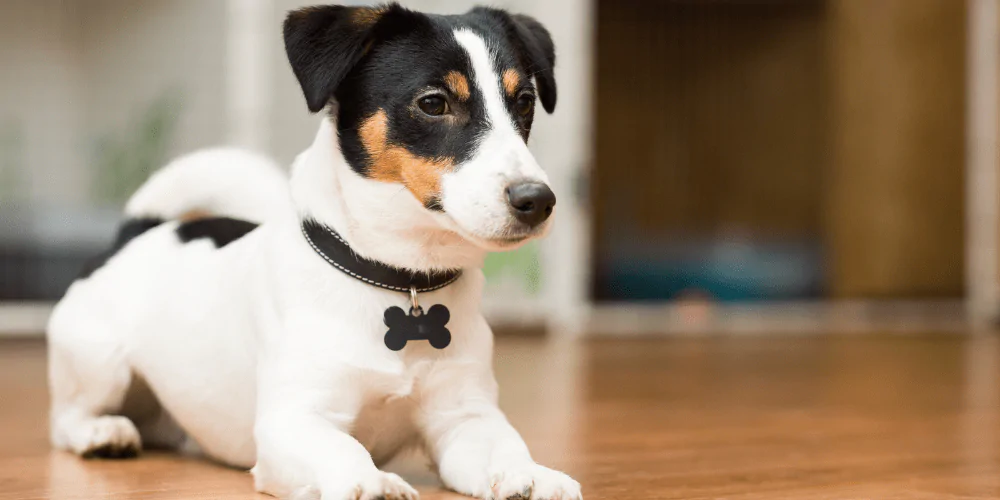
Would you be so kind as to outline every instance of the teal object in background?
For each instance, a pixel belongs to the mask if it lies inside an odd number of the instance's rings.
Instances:
[[[818,297],[822,293],[824,280],[822,249],[819,242],[732,241],[720,240],[653,245],[624,249],[604,261],[597,273],[596,299],[604,301],[669,301],[693,294],[724,302],[808,299]]]

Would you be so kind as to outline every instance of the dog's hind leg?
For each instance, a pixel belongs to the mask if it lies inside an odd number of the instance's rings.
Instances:
[[[122,345],[115,340],[102,321],[94,319],[93,315],[79,308],[57,307],[49,328],[49,379],[52,402],[51,413],[51,441],[56,448],[67,450],[84,457],[119,458],[135,456],[141,449],[140,434],[131,420],[119,414],[132,380],[132,373],[127,363]]]

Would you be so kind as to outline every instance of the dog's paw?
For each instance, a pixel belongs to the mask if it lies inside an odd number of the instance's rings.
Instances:
[[[84,421],[73,432],[73,451],[85,458],[129,458],[137,456],[141,449],[141,440],[140,435],[135,426],[128,418],[119,416],[104,416]]]
[[[491,478],[488,500],[582,500],[580,484],[565,474],[536,464],[525,467],[518,467],[506,469],[495,473]]]
[[[419,495],[416,490],[396,474],[378,471],[366,477],[362,478],[354,484],[342,486],[336,485],[332,486],[328,485],[322,488],[321,500],[419,500]]]

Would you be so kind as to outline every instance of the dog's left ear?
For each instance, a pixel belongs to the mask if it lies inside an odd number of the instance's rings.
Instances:
[[[314,113],[323,109],[333,98],[341,82],[372,48],[375,43],[380,42],[419,24],[421,14],[402,8],[397,2],[373,7],[349,7],[337,5],[327,5],[303,8],[289,13],[284,23],[283,32],[287,57],[304,93],[309,110]]]
[[[501,22],[505,28],[508,38],[514,45],[519,52],[529,74],[535,78],[537,82],[539,97],[545,110],[551,114],[555,109],[557,93],[554,70],[556,58],[554,44],[550,33],[542,24],[532,17],[521,14],[512,14],[499,9],[479,7],[473,10],[486,14]]]

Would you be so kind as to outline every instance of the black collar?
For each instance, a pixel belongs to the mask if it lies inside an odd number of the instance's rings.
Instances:
[[[419,293],[428,292],[440,289],[456,281],[462,274],[461,269],[457,269],[431,273],[415,273],[397,268],[384,263],[367,259],[356,254],[343,238],[330,227],[311,219],[307,219],[302,222],[302,230],[306,240],[317,253],[332,266],[358,280],[368,284],[389,290],[408,293],[412,290]]]

